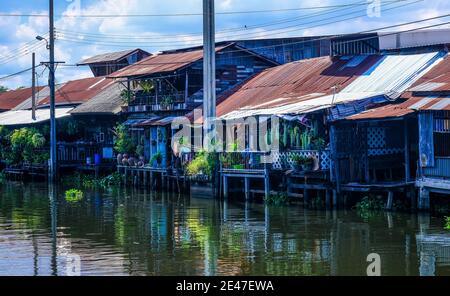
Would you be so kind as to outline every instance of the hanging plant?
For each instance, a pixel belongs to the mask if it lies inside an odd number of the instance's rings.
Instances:
[[[159,142],[161,143],[165,141],[164,135],[162,129],[159,127],[158,126],[157,133],[157,137]]]
[[[132,92],[127,90],[122,90],[121,94],[120,95],[122,102],[126,104],[130,104],[133,99]]]
[[[147,94],[151,93],[155,88],[153,81],[143,81],[139,83],[144,93]]]

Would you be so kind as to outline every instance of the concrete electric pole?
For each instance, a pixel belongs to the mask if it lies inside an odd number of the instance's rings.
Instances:
[[[57,155],[56,151],[57,147],[56,142],[56,130],[55,107],[55,49],[54,26],[54,0],[49,0],[49,35],[50,33],[49,42],[49,54],[50,58],[49,65],[49,78],[50,100],[50,155],[49,174],[49,178],[52,183],[56,180],[57,170]]]
[[[32,56],[32,120],[36,120],[36,68],[35,54],[33,51]]]
[[[203,19],[204,51],[204,57],[203,61],[204,65],[204,77],[203,81],[204,87],[203,105],[204,133],[205,138],[207,141],[205,149],[209,149],[212,141],[216,138],[216,131],[214,122],[216,117],[216,70],[215,61],[216,63],[215,54],[215,17],[214,0],[203,0]]]

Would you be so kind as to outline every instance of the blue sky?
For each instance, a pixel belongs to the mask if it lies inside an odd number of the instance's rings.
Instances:
[[[55,26],[57,31],[56,56],[58,61],[64,61],[68,64],[74,64],[84,58],[101,53],[140,47],[151,52],[200,44],[202,35],[191,35],[202,31],[202,18],[198,16],[185,16],[132,18],[122,17],[100,18],[83,18],[72,16],[81,14],[88,15],[165,14],[201,13],[203,0],[55,0],[56,19]],[[261,0],[216,0],[216,12],[226,12],[317,7],[350,4],[358,4],[358,6],[300,10],[268,13],[217,15],[218,39],[251,39],[269,37],[308,36],[357,32],[441,15],[450,13],[450,0],[400,0],[397,4],[390,0],[381,0],[382,6],[380,17],[370,17],[366,15],[367,6],[364,0],[279,0],[275,1]],[[0,17],[0,78],[30,67],[31,63],[31,50],[36,52],[38,62],[48,60],[48,53],[43,45],[34,40],[36,35],[42,35],[48,33],[48,20],[44,17]],[[0,12],[4,14],[47,14],[48,0],[24,0],[18,1],[0,0]],[[89,69],[85,67],[59,67],[57,73],[57,81],[61,82],[91,76]],[[31,75],[27,73],[7,80],[1,80],[0,84],[12,88],[31,85]],[[428,25],[450,20],[446,18],[417,25],[397,28],[401,30]],[[40,84],[45,84],[47,73],[40,70]]]

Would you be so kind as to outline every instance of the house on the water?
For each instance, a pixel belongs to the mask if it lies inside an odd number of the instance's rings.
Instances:
[[[450,194],[450,113],[450,59],[447,57],[415,83],[401,98],[398,104],[392,104],[374,109],[349,118],[348,122],[359,125],[365,125],[372,129],[372,134],[376,131],[382,136],[377,143],[379,148],[390,150],[391,161],[386,162],[378,164],[379,170],[403,172],[397,176],[405,182],[410,182],[419,189],[419,208],[426,210],[430,208],[430,193]],[[370,141],[368,145],[376,145]],[[375,172],[371,176],[376,177]],[[393,150],[398,150],[395,154]],[[400,157],[404,161],[399,161]]]
[[[131,131],[138,146],[143,147],[143,152],[140,156],[145,158],[146,162],[153,159],[155,155],[161,156],[164,168],[170,166],[173,160],[170,146],[172,134],[170,126],[174,118],[178,116],[184,116],[203,103],[203,49],[194,48],[189,50],[177,51],[170,51],[151,56],[135,64],[113,73],[109,77],[126,86],[127,90],[122,94],[127,103],[128,119],[125,123]],[[216,90],[218,95],[229,90],[254,75],[270,67],[278,65],[278,63],[233,43],[228,43],[216,47]],[[134,151],[129,151],[128,154],[134,154]]]
[[[383,148],[379,141],[385,138],[375,129],[370,129],[370,137],[375,143],[367,143],[368,128],[362,136],[358,128],[353,126],[346,126],[338,130],[332,123],[375,107],[395,101],[405,91],[437,64],[446,56],[446,51],[433,51],[422,53],[396,53],[376,55],[363,55],[319,58],[292,63],[269,69],[236,88],[231,95],[219,101],[217,108],[218,116],[224,120],[231,120],[254,117],[264,120],[275,116],[280,118],[280,153],[272,156],[272,168],[288,170],[297,157],[293,155],[308,156],[312,155],[318,160],[315,166],[329,175],[324,178],[332,183],[336,193],[334,202],[338,203],[337,194],[344,190],[369,191],[374,183],[380,181],[379,173],[369,165],[378,166],[379,162],[370,158],[377,157],[383,158],[392,154],[398,162],[398,154],[405,154],[404,146],[398,137],[393,136],[394,145]],[[307,189],[327,189],[316,184],[310,186],[302,184],[291,189],[304,189],[303,197]],[[298,179],[305,183],[304,173]],[[361,136],[361,141],[354,141]],[[403,176],[402,183],[407,179]]]
[[[113,142],[114,134],[112,130],[120,117],[121,107],[123,103],[120,98],[120,94],[123,90],[121,86],[104,77],[94,77],[70,81],[57,85],[55,97],[58,140],[58,159],[63,166],[77,166],[86,163],[87,158],[94,160],[95,153],[107,159],[113,159]],[[38,90],[36,97],[36,106],[35,119],[32,115],[32,101],[28,96],[11,110],[0,114],[0,125],[12,129],[27,127],[44,128],[50,121],[49,96],[48,87]]]

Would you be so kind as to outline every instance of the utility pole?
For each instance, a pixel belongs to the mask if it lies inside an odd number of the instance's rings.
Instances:
[[[36,67],[35,54],[33,51],[32,56],[32,120],[36,120],[36,73],[35,69]]]
[[[216,88],[215,43],[215,17],[214,0],[203,0],[203,15],[204,61],[204,90],[203,105],[204,133],[205,139],[208,139],[207,146],[203,148],[210,149],[211,141],[216,138],[215,120],[216,116]]]
[[[56,132],[55,107],[55,49],[54,26],[54,0],[49,0],[49,35],[50,33],[49,42],[49,53],[50,57],[49,66],[49,78],[50,100],[50,157],[49,176],[50,182],[55,182],[57,173]]]

